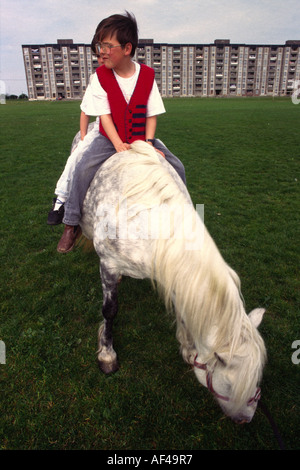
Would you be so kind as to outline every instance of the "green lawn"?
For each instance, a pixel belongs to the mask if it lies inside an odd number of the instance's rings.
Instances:
[[[119,289],[119,311],[114,330],[114,342],[121,365],[119,372],[109,377],[100,374],[96,364],[97,332],[101,316],[102,297],[97,255],[79,249],[67,255],[59,255],[55,249],[64,227],[51,228],[45,224],[56,182],[65,164],[73,137],[79,126],[79,102],[8,102],[0,107],[1,131],[1,288],[0,339],[6,344],[6,364],[0,364],[0,449],[121,449],[126,450],[279,449],[268,420],[259,408],[251,424],[238,426],[226,418],[207,390],[199,385],[193,373],[179,355],[174,326],[149,282],[124,278]],[[190,191],[194,204],[205,204],[205,222],[225,259],[240,274],[247,311],[261,305],[267,309],[260,331],[266,343],[268,358],[262,384],[262,396],[276,422],[287,449],[299,449],[299,401],[300,365],[292,362],[292,342],[300,339],[299,302],[299,206],[300,108],[288,99],[165,99],[166,114],[159,117],[157,135],[184,162]]]

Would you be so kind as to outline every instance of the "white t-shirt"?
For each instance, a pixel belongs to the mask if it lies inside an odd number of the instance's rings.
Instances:
[[[81,110],[86,114],[90,116],[100,116],[106,114],[112,114],[107,96],[107,94],[100,84],[97,74],[96,73],[91,76],[91,79],[89,85],[85,93],[81,106]],[[140,64],[135,63],[135,72],[131,77],[127,78],[120,77],[113,71],[119,85],[126,101],[128,103],[134,91],[140,71]],[[155,80],[147,103],[147,117],[149,117],[165,113],[165,108]]]
[[[83,110],[87,107],[90,100],[91,92],[91,84],[93,79],[96,74],[97,73],[95,73],[91,75],[89,79],[89,83],[82,100],[80,107],[83,112],[85,112],[85,110]],[[90,115],[93,116],[94,116],[94,114]]]

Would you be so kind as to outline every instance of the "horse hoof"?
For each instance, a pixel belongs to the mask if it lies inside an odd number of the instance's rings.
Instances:
[[[118,361],[111,362],[99,361],[98,359],[98,366],[102,373],[109,374],[117,372],[119,370],[119,366]]]

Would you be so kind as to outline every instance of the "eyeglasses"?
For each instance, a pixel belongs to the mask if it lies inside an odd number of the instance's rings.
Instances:
[[[98,43],[95,45],[97,53],[100,54],[101,52],[106,53],[111,53],[111,50],[114,48],[119,47],[123,47],[123,44],[115,45],[114,45],[107,43]]]

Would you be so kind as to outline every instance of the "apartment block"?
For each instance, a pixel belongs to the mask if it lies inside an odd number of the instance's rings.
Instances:
[[[93,54],[90,45],[80,44],[73,44],[73,40],[64,39],[57,40],[57,44],[35,45],[22,45],[29,100],[71,99],[82,99],[88,84],[90,76],[98,66],[97,57]]]
[[[295,83],[300,80],[300,40],[289,40],[283,45],[259,45],[231,44],[229,39],[215,40],[213,44],[176,44],[154,43],[153,39],[140,39],[134,60],[154,68],[156,80],[162,97],[264,96],[285,96],[293,93]],[[62,99],[82,99],[91,75],[99,65],[90,45],[74,44],[72,39],[57,40],[57,44],[35,45],[22,45],[29,100]]]

